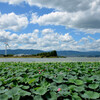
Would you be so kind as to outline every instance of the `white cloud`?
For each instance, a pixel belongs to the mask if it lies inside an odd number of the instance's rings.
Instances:
[[[0,49],[4,49],[4,42],[8,42],[9,46],[10,44],[10,49],[30,49],[47,50],[68,50],[85,51],[99,51],[100,49],[100,39],[95,40],[95,39],[89,36],[81,38],[79,41],[75,41],[73,37],[68,33],[64,34],[58,34],[57,32],[53,32],[55,31],[51,29],[45,29],[41,31],[40,31],[37,29],[35,30],[31,33],[27,33],[16,35],[18,34],[4,31],[0,31]],[[40,36],[39,34],[41,34],[41,38]]]
[[[34,24],[37,23],[40,25],[62,25],[67,27],[68,29],[69,27],[72,28],[77,29],[81,31],[83,31],[87,33],[91,33],[93,34],[98,32],[99,34],[100,32],[100,17],[99,19],[100,15],[100,0],[58,0],[60,1],[56,0],[0,0],[0,2],[5,2],[13,5],[14,4],[21,4],[19,3],[25,2],[31,6],[35,6],[34,5],[43,8],[41,7],[52,8],[58,11],[47,14],[44,15],[39,17],[38,17],[35,12],[35,14],[32,14],[31,24],[32,23]],[[16,29],[14,28],[13,28],[14,30]]]
[[[22,44],[36,44],[38,39],[38,34],[39,30],[36,29],[36,31],[35,29],[32,33],[28,33],[20,34],[17,41],[15,42]]]
[[[44,7],[49,8],[53,8],[60,11],[74,12],[81,11],[85,11],[89,9],[95,9],[93,8],[97,9],[100,5],[100,0],[58,0],[60,1],[56,0],[0,0],[0,2],[3,2],[8,3],[13,5],[14,4],[19,4],[23,2],[25,2],[31,6],[35,6],[33,5],[40,7],[40,8]]]
[[[18,31],[22,29],[27,27],[28,23],[28,20],[26,16],[22,15],[16,15],[16,14],[12,12],[13,13],[4,14],[0,14],[0,29],[3,30],[9,30]]]
[[[29,4],[32,5],[36,5],[40,7],[54,8],[54,9],[58,10],[58,11],[47,14],[45,14],[39,17],[39,16],[33,13],[32,16],[31,23],[35,24],[38,23],[40,25],[62,25],[67,27],[65,28],[72,28],[77,29],[81,31],[85,31],[84,32],[93,34],[96,33],[100,33],[100,0],[82,0],[84,1],[80,0],[60,0],[58,3],[58,0],[49,0],[46,2],[43,1],[45,0],[35,0],[37,1],[28,0]]]
[[[55,32],[51,29],[44,29],[43,31],[42,29],[42,34],[45,35],[54,33]]]
[[[88,1],[90,0],[83,0],[85,1],[79,0],[69,0],[71,1],[67,0],[60,0],[58,3],[58,0],[0,0],[0,2],[3,2],[8,3],[14,5],[12,4],[16,5],[21,4],[19,3],[25,2],[29,4],[31,6],[35,5],[36,6],[40,7],[53,8],[59,10],[60,10],[67,11],[65,10],[72,12],[72,11],[85,10],[90,8],[90,3],[94,1],[92,0]]]
[[[66,35],[60,35],[60,37],[59,37],[61,41],[65,42],[72,41],[73,40],[72,36],[69,35],[69,33],[64,34]]]
[[[0,2],[2,2],[12,4],[18,5],[26,0],[0,0]]]
[[[79,0],[69,0],[71,1],[67,0],[58,0],[60,1],[56,0],[45,0],[47,1],[43,0],[27,0],[26,2],[30,5],[32,6],[33,5],[39,6],[40,7],[53,8],[57,10],[65,11],[72,12],[76,11],[74,12],[79,11],[83,11],[89,9],[91,7],[90,4],[90,3],[94,1],[92,0],[83,0],[85,1]]]
[[[83,0],[85,1],[79,0],[69,0],[71,1],[67,0],[59,0],[61,1],[55,0],[45,0],[47,1],[43,0],[26,0],[27,3],[32,6],[33,5],[35,5],[39,7],[53,8],[57,10],[64,11],[72,12],[76,11],[74,12],[79,11],[83,11],[88,9],[91,8],[91,5],[89,4],[93,3],[93,0]],[[98,1],[100,0],[95,0],[96,4],[97,2]]]
[[[72,13],[64,12],[53,12],[48,14],[44,14],[44,15],[39,17],[35,14],[32,14],[32,16],[31,23],[35,24],[38,23],[40,25],[62,25],[67,27],[65,28],[73,28],[77,29],[81,31],[83,31],[87,33],[96,33],[96,32],[100,33],[100,17],[99,19],[100,13],[98,11],[92,12],[86,11],[88,12],[76,12]]]
[[[16,33],[12,33],[7,31],[8,30],[18,31],[22,29],[27,27],[28,23],[28,20],[26,16],[24,15],[16,15],[16,14],[12,12],[13,13],[3,14],[0,13],[0,48],[4,48],[2,44],[2,43],[7,42],[11,45],[11,49],[15,48],[17,49],[18,48],[27,49],[25,48],[32,49],[51,50],[69,50],[88,51],[99,51],[100,49],[100,39],[97,39],[97,40],[91,37],[90,36],[81,38],[79,41],[75,41],[73,37],[68,33],[64,34],[60,34],[51,29],[45,29],[41,31],[40,31],[37,29],[35,30],[31,33],[25,33],[17,35]],[[42,25],[59,25],[66,26],[66,28],[73,28],[78,30],[79,31],[84,31],[84,32],[93,34],[98,32],[99,34],[100,32],[100,0],[56,0],[0,0],[0,2],[3,2],[8,3],[11,5],[18,5],[24,2],[25,2],[31,6],[37,6],[41,8],[44,7],[48,8],[52,8],[56,11],[51,13],[42,15],[43,16],[39,16],[35,13],[32,14],[32,17],[30,23]]]
[[[15,33],[11,34],[11,32],[1,31],[0,32],[0,42],[8,42],[12,43],[25,44],[36,44],[36,42],[38,37],[37,34],[39,33],[35,33],[39,30],[34,30],[33,33],[23,34],[18,35]]]
[[[9,36],[10,36],[10,32],[0,31],[0,42],[5,42],[10,41]]]

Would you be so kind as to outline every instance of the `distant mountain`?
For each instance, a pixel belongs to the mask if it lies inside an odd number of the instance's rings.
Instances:
[[[74,57],[100,57],[100,52],[98,51],[90,51],[86,52],[72,51],[57,51],[57,53],[59,56],[63,56]]]
[[[58,56],[66,56],[67,57],[68,56],[68,57],[100,57],[100,51],[88,51],[88,52],[79,52],[79,51],[57,51]],[[15,54],[38,54],[38,53],[46,52],[46,51],[42,51],[42,50],[34,50],[34,49],[16,49],[16,50],[11,50],[9,49],[7,50],[7,54],[13,54],[14,56]],[[4,54],[5,53],[5,50],[0,50],[0,54]],[[48,52],[48,51],[47,52]]]
[[[8,49],[7,52],[7,54],[14,54],[12,55],[19,54],[36,54],[44,52],[45,51],[39,50],[27,49],[20,49],[12,50]],[[0,50],[0,54],[5,54],[5,50]]]

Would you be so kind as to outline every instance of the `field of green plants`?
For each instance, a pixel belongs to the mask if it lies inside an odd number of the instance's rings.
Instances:
[[[91,63],[87,62],[67,63],[62,62],[62,63],[20,63],[22,62],[14,63],[15,62],[6,63],[2,62],[1,64],[0,62],[0,100],[100,100],[100,62],[95,62]]]

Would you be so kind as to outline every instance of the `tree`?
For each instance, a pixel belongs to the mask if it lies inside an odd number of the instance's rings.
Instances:
[[[51,51],[51,56],[57,56],[57,54],[56,50],[52,50],[54,51]]]
[[[45,52],[37,54],[37,56],[46,57],[53,57],[51,56],[56,57],[57,57],[57,54],[56,50],[54,50],[50,52]]]

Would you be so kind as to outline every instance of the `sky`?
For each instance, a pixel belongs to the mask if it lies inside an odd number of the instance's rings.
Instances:
[[[86,51],[100,51],[100,0],[0,0],[0,49],[5,49],[5,44],[3,43],[7,42],[8,43],[10,47],[7,48],[11,49],[32,49],[48,51],[53,50],[65,50]]]

